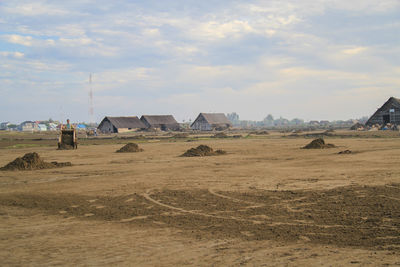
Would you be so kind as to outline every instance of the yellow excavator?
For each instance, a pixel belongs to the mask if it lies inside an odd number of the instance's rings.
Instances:
[[[77,149],[78,144],[77,139],[76,129],[70,126],[69,121],[70,120],[67,120],[67,124],[65,127],[61,127],[60,134],[58,142],[58,148],[59,150],[70,149]]]

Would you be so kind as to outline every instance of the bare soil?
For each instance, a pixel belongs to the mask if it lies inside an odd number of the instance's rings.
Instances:
[[[0,155],[0,167],[23,154],[37,152],[43,161],[73,162],[71,167],[33,170],[0,172],[0,259],[3,266],[85,265],[96,266],[180,266],[184,265],[209,266],[400,266],[400,144],[398,138],[355,137],[343,138],[327,138],[327,143],[335,142],[336,148],[303,150],[305,138],[284,138],[272,132],[269,136],[237,139],[202,139],[200,143],[230,151],[224,157],[179,157],[181,153],[191,147],[196,141],[144,138],[140,144],[145,150],[140,153],[113,153],[121,147],[121,139],[108,139],[102,144],[81,146],[76,150],[59,151],[52,147],[16,148],[2,149]],[[351,149],[351,154],[338,155],[338,152]]]
[[[315,192],[302,190],[288,191],[250,191],[246,193],[204,190],[174,190],[152,191],[141,194],[96,198],[95,204],[90,196],[71,194],[46,195],[34,194],[5,194],[0,196],[0,205],[32,209],[53,215],[63,214],[85,220],[94,220],[114,222],[127,222],[128,224],[151,227],[170,227],[182,230],[187,235],[221,239],[232,238],[247,240],[274,240],[282,242],[296,242],[305,239],[314,244],[382,250],[399,250],[400,242],[400,201],[392,201],[400,195],[400,183],[389,186],[378,186],[370,187],[350,186]]]
[[[216,138],[228,138],[229,137],[226,133],[222,132],[217,132],[219,133],[216,133],[211,137]]]
[[[337,154],[350,154],[354,153],[350,150],[344,150],[342,151],[341,151]]]

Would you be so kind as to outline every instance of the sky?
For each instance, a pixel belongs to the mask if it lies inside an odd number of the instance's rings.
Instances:
[[[400,97],[400,0],[271,0],[265,1],[241,0],[167,0],[163,1],[79,0],[58,1],[30,0],[0,0],[0,121],[21,122],[27,120],[47,120],[100,121],[105,116],[124,116],[150,114],[173,114],[178,121],[194,120],[199,112],[237,112],[241,119],[261,120],[270,113],[275,117],[300,118],[307,120],[339,120],[372,115],[390,96]],[[89,115],[89,93],[92,87],[94,116]],[[93,78],[89,85],[90,72]]]

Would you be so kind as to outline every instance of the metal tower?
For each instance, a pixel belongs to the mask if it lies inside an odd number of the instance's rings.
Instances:
[[[93,96],[92,79],[92,75],[90,72],[89,79],[89,87],[90,85],[89,92],[89,117],[90,123],[94,123],[94,115],[93,100]]]

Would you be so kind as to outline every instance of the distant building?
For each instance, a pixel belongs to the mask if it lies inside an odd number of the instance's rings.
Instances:
[[[141,129],[145,129],[146,125],[136,116],[131,116],[129,117],[105,117],[101,122],[98,127],[99,131],[103,133],[121,133],[131,131],[135,131]]]
[[[191,129],[196,130],[203,131],[220,130],[224,130],[229,128],[233,125],[231,123],[225,115],[226,114],[220,113],[200,113],[196,119],[191,125]]]
[[[2,122],[4,123],[0,123],[0,130],[7,130],[9,125],[11,125],[11,123],[9,122]]]
[[[57,131],[58,129],[57,128],[58,124],[54,123],[49,123],[48,128],[49,131]]]
[[[393,124],[400,125],[400,99],[392,97],[390,97],[388,101],[372,115],[366,123],[366,125],[371,126],[377,124],[381,125],[385,125],[389,123]]]
[[[28,132],[38,131],[39,129],[38,124],[36,122],[30,121],[23,121],[18,127],[18,129],[19,131]]]
[[[43,124],[38,124],[38,130],[41,131],[47,131],[48,129],[47,125]]]
[[[163,131],[171,130],[176,131],[180,130],[180,126],[179,124],[172,115],[143,115],[140,119],[146,126],[148,128],[159,129]]]

